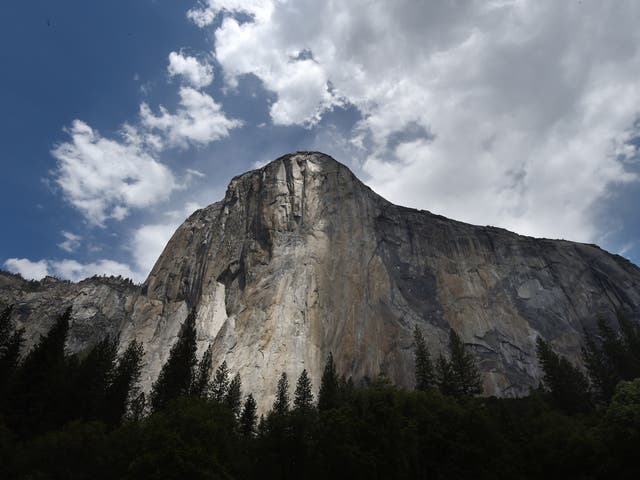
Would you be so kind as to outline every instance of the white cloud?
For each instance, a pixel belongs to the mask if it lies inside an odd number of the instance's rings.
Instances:
[[[208,64],[199,62],[197,58],[182,54],[182,52],[170,52],[169,57],[168,73],[172,77],[177,76],[181,76],[192,86],[196,88],[201,88],[210,85],[214,78],[212,66]]]
[[[159,115],[155,115],[147,104],[141,104],[140,113],[142,125],[151,131],[158,131],[162,136],[165,146],[185,148],[190,144],[202,146],[228,136],[230,130],[243,124],[238,120],[227,118],[220,106],[208,95],[189,87],[182,87],[179,92],[180,98],[180,106],[175,114],[170,113],[161,105]]]
[[[53,275],[59,278],[69,280],[76,282],[88,277],[96,275],[106,275],[121,276],[139,282],[145,279],[139,273],[131,270],[126,264],[104,259],[89,263],[83,264],[74,260],[67,259],[59,260],[48,260],[32,261],[28,259],[11,258],[4,262],[4,267],[11,272],[20,274],[23,278],[31,280],[40,280],[46,276]]]
[[[142,280],[137,272],[132,271],[128,265],[110,260],[103,259],[98,261],[84,264],[71,259],[65,259],[60,261],[50,261],[49,264],[57,277],[70,280],[76,282],[95,275],[120,276],[131,279],[138,282]]]
[[[4,262],[4,267],[10,272],[19,274],[24,278],[30,280],[39,280],[50,274],[46,260],[35,261],[31,261],[27,259],[11,258]]]
[[[62,189],[67,200],[75,207],[80,210],[90,223],[101,226],[110,217],[121,221],[128,213],[130,208],[146,207],[166,199],[178,186],[170,169],[157,161],[137,143],[124,141],[120,142],[102,137],[87,124],[79,120],[75,120],[67,131],[72,140],[57,145],[51,152],[58,162],[54,180]]]
[[[137,269],[140,273],[140,275],[146,277],[149,273],[176,229],[190,215],[196,210],[202,207],[198,204],[189,202],[180,210],[171,211],[166,214],[167,220],[160,223],[143,225],[135,230],[133,237],[133,249],[132,253]]]
[[[433,2],[399,1],[391,9],[386,1],[355,0],[350,2],[209,0],[188,14],[200,26],[210,25],[216,16],[225,12],[242,13],[251,20],[242,22],[227,14],[215,33],[215,55],[231,88],[242,74],[255,74],[277,98],[270,111],[274,124],[314,124],[326,110],[347,100],[363,115],[352,142],[363,147],[367,159],[362,166],[371,187],[394,202],[427,209],[472,223],[499,225],[525,234],[586,240],[598,238],[594,207],[621,183],[637,180],[620,161],[637,157],[636,150],[628,145],[628,131],[640,114],[640,33],[636,20],[640,15],[640,3],[631,0],[612,3],[591,1],[562,3],[538,0]],[[429,134],[408,139],[402,135],[413,125]]]
[[[71,232],[63,231],[62,234],[65,239],[64,241],[58,244],[60,248],[70,253],[74,251],[79,247],[81,243],[82,237]]]

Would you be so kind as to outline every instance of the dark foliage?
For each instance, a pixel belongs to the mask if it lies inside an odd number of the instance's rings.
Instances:
[[[140,418],[144,411],[146,401],[144,393],[139,393],[138,383],[141,373],[144,351],[141,343],[133,340],[118,360],[113,373],[112,380],[106,390],[106,406],[104,410],[104,421],[111,425],[117,425],[124,417],[130,408],[133,419]]]
[[[229,384],[229,387],[225,399],[225,403],[234,415],[237,418],[240,414],[241,404],[242,399],[241,384],[241,378],[238,372]]]
[[[210,380],[213,362],[213,347],[211,344],[204,353],[198,365],[198,366],[191,389],[191,395],[205,397],[208,395],[210,388]]]
[[[154,384],[150,396],[151,408],[155,411],[163,408],[173,399],[189,394],[193,380],[194,368],[197,362],[196,355],[196,340],[195,323],[196,311],[192,310],[182,325],[179,337],[171,349],[168,360],[163,366],[158,378]]]
[[[615,393],[616,385],[621,381],[634,379],[640,377],[640,325],[626,318],[623,314],[618,314],[619,331],[614,330],[603,318],[598,320],[597,333],[586,332],[585,345],[583,349],[583,357],[588,370],[589,376],[599,400],[605,403],[609,401]]]
[[[414,331],[415,353],[415,380],[416,382],[415,389],[419,391],[425,391],[435,386],[435,380],[433,367],[430,354],[422,332],[416,325]]]
[[[438,387],[443,394],[453,396],[458,398],[463,397],[468,397],[482,393],[481,377],[472,355],[466,351],[465,345],[455,331],[451,328],[449,339],[449,350],[450,358],[448,361],[444,356],[440,355],[436,364],[436,382]]]
[[[332,353],[330,353],[327,360],[323,373],[318,398],[318,409],[322,411],[335,408],[339,405],[340,395],[340,388],[338,375],[335,366]]]
[[[294,409],[303,412],[308,411],[313,408],[313,404],[314,400],[312,390],[312,385],[305,368],[300,375],[297,382],[296,389],[294,393]]]
[[[567,413],[573,413],[588,412],[592,406],[589,384],[585,375],[565,358],[556,354],[542,338],[538,336],[537,343],[537,353],[539,361],[544,373],[543,382],[543,387],[549,391],[551,400],[556,407]]]
[[[283,372],[278,382],[277,387],[276,394],[276,398],[274,402],[273,409],[274,413],[281,415],[286,414],[289,410],[289,405],[290,401],[289,396],[289,384],[287,374]]]
[[[226,398],[229,387],[229,372],[226,361],[223,361],[216,371],[214,378],[211,385],[211,398],[215,401],[219,403],[223,403],[225,398]]]

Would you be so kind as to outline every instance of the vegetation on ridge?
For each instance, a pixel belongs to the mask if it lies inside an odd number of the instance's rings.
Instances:
[[[23,334],[12,325],[10,307],[0,313],[0,478],[133,478],[317,479],[336,478],[443,478],[637,478],[640,473],[635,451],[640,437],[640,328],[622,316],[617,329],[601,321],[596,332],[586,332],[584,355],[588,376],[554,351],[551,344],[538,340],[538,357],[545,376],[541,386],[524,399],[479,398],[480,377],[472,356],[454,330],[450,332],[448,356],[439,356],[434,364],[422,331],[414,329],[416,391],[395,388],[384,375],[362,388],[340,374],[331,354],[327,359],[316,402],[306,369],[299,374],[293,394],[285,372],[274,387],[275,401],[271,410],[259,419],[253,394],[243,395],[240,375],[230,371],[225,361],[214,370],[212,348],[207,349],[198,363],[195,340],[195,311],[189,315],[148,400],[136,389],[144,351],[135,341],[118,357],[115,339],[105,339],[83,355],[66,355],[64,348],[71,312],[64,312],[47,335],[19,362],[18,356]]]

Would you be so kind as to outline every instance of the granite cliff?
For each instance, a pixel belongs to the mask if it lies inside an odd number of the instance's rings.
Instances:
[[[321,153],[301,152],[281,157],[262,168],[236,177],[230,182],[224,199],[192,214],[175,232],[144,284],[138,287],[116,279],[88,279],[77,284],[50,279],[31,283],[9,274],[0,274],[0,302],[16,304],[16,320],[26,327],[31,342],[51,325],[53,314],[73,304],[74,318],[67,348],[78,352],[106,334],[119,334],[122,346],[137,337],[146,348],[145,387],[149,386],[159,371],[189,309],[196,307],[199,353],[213,343],[216,365],[225,358],[232,372],[240,371],[245,391],[254,392],[262,408],[271,404],[278,376],[284,370],[293,380],[306,367],[317,389],[326,355],[332,351],[339,371],[359,381],[374,378],[382,371],[398,385],[410,387],[413,381],[413,329],[416,324],[424,331],[433,355],[445,350],[449,327],[453,327],[475,355],[482,373],[485,393],[506,396],[522,395],[538,383],[541,374],[535,355],[535,340],[540,334],[560,353],[579,363],[583,329],[591,327],[598,316],[613,319],[619,309],[636,318],[640,309],[640,269],[620,256],[613,255],[593,245],[525,237],[498,228],[469,225],[423,211],[393,205],[366,187],[343,165]]]

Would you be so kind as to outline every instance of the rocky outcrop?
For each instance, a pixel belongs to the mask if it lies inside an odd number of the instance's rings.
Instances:
[[[591,326],[598,315],[613,318],[618,309],[635,316],[640,309],[640,268],[593,245],[525,237],[497,228],[468,225],[426,212],[392,205],[360,182],[345,166],[320,153],[302,152],[279,158],[264,167],[232,179],[223,200],[193,214],[177,229],[146,281],[139,289],[93,279],[74,284],[56,281],[40,282],[32,293],[17,281],[0,283],[0,301],[17,303],[20,320],[39,333],[49,325],[38,321],[61,304],[73,303],[75,312],[69,349],[78,349],[106,333],[119,332],[122,346],[135,337],[144,343],[146,351],[145,386],[155,378],[189,310],[196,307],[199,351],[213,343],[216,363],[226,360],[231,370],[240,372],[245,390],[253,392],[263,409],[272,401],[278,376],[283,370],[294,380],[305,367],[317,388],[327,353],[333,352],[339,371],[359,381],[375,378],[382,370],[397,384],[411,387],[413,374],[412,328],[423,328],[433,355],[445,350],[449,327],[455,329],[475,354],[483,375],[485,393],[507,396],[522,395],[539,382],[540,374],[535,355],[535,338],[541,334],[559,352],[579,363],[583,329]]]

